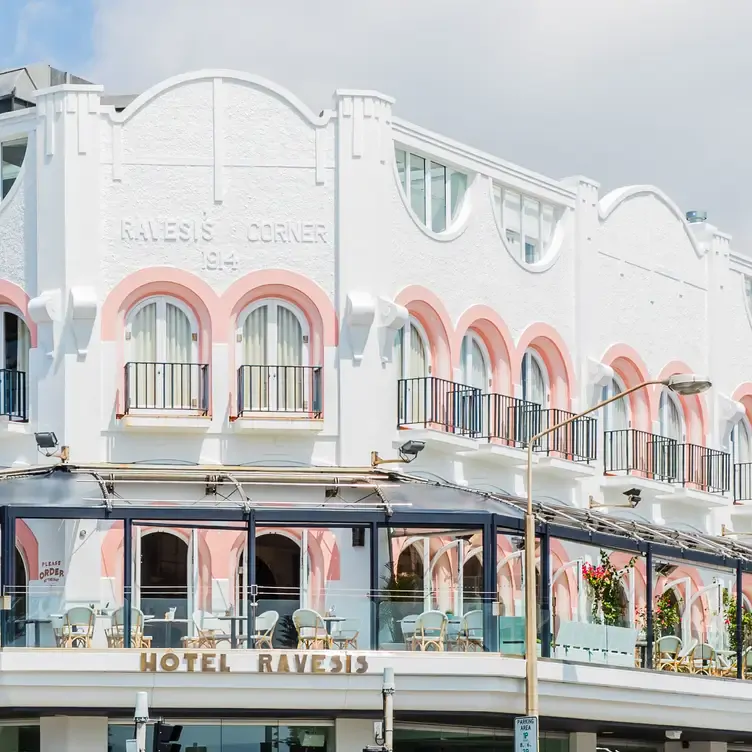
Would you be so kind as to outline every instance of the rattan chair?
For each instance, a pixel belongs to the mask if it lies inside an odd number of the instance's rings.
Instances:
[[[131,635],[128,647],[135,648],[151,648],[152,637],[144,635],[144,627],[145,621],[143,612],[139,608],[131,607]],[[111,628],[105,631],[108,647],[115,648],[124,648],[125,616],[125,608],[121,607],[114,612],[112,616],[112,623]]]
[[[332,641],[322,617],[316,611],[309,609],[297,609],[292,616],[293,622],[298,634],[298,649],[332,649]]]
[[[657,640],[655,648],[656,656],[655,668],[659,670],[679,671],[679,663],[682,647],[682,641],[679,637],[671,635],[661,637]]]
[[[463,618],[461,623],[458,641],[458,648],[466,652],[477,651],[483,651],[484,647],[483,622],[483,610],[474,610],[467,613]]]
[[[274,633],[279,620],[279,612],[271,610],[263,613],[255,618],[254,633],[251,638],[253,645],[256,649],[260,649],[265,648],[272,649]]]
[[[96,617],[93,609],[85,606],[79,606],[68,609],[64,616],[63,623],[60,633],[60,646],[66,648],[91,648]]]
[[[440,611],[426,611],[419,615],[415,622],[415,630],[412,639],[411,646],[413,650],[424,651],[432,650],[439,651],[444,651],[444,646],[446,637],[447,623],[447,617],[445,613]]]

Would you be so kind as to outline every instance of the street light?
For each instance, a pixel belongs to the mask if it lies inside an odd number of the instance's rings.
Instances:
[[[607,405],[632,393],[651,385],[662,385],[682,396],[691,396],[705,391],[711,387],[710,379],[693,374],[677,374],[662,380],[652,380],[643,382],[603,401],[531,437],[527,446],[527,501],[525,525],[525,590],[526,638],[525,642],[526,660],[526,716],[538,718],[537,639],[537,620],[535,584],[535,522],[533,510],[532,471],[533,447],[541,438],[566,426],[578,419],[598,410]]]

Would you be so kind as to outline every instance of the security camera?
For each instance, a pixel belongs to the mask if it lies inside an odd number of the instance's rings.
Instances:
[[[666,730],[665,735],[668,740],[677,741],[681,739],[682,734],[682,730]]]
[[[425,447],[425,441],[409,440],[399,447],[399,452],[400,456],[404,461],[409,462],[413,461],[417,456]]]
[[[633,508],[637,506],[641,500],[640,490],[636,488],[632,488],[626,491],[622,494],[628,498],[629,503]]]

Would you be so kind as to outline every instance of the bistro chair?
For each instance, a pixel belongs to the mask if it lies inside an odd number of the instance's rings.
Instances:
[[[415,624],[419,616],[417,615],[409,615],[403,618],[400,622],[400,626],[406,648],[410,650],[415,629]]]
[[[64,616],[60,636],[60,646],[66,648],[91,648],[95,622],[95,611],[87,606],[79,606],[68,609]]]
[[[129,643],[129,647],[136,648],[151,648],[152,637],[144,635],[144,614],[139,608],[131,607],[131,635]],[[124,648],[125,616],[125,608],[121,607],[114,612],[112,616],[112,624],[110,629],[105,631],[108,647],[115,648]]]
[[[668,635],[658,639],[656,643],[656,670],[667,670],[675,672],[679,670],[679,663],[682,646],[682,641],[678,636]]]
[[[458,645],[460,649],[466,652],[475,651],[483,651],[484,647],[483,624],[483,610],[474,610],[469,612],[463,617],[460,629],[459,636]]]
[[[444,645],[446,637],[447,625],[447,617],[445,613],[440,611],[426,611],[419,615],[415,623],[415,630],[413,636],[411,645],[413,650],[425,651],[430,650],[444,651]]]
[[[298,634],[298,649],[332,649],[332,643],[331,637],[320,614],[312,609],[298,609],[293,613],[292,617],[294,625]]]
[[[255,620],[255,625],[254,634],[250,637],[256,650],[264,648],[273,649],[272,643],[275,629],[279,620],[279,612],[271,610],[258,615]]]
[[[222,622],[216,617],[209,613],[199,610],[195,610],[192,615],[192,619],[195,631],[195,635],[182,638],[183,647],[216,649],[218,642],[227,641],[231,639],[230,635],[224,631]]]
[[[358,624],[356,620],[349,619],[336,626],[336,632],[333,628],[331,639],[334,646],[342,650],[353,649],[357,649],[357,641],[359,633]]]
[[[690,664],[690,673],[709,675],[717,673],[717,659],[716,650],[710,645],[706,643],[701,643],[696,646],[691,653]]]

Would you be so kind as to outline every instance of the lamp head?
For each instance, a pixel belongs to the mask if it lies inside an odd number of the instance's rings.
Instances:
[[[54,432],[38,432],[34,434],[38,449],[45,450],[56,449],[58,445],[58,440]]]
[[[416,458],[419,453],[425,448],[425,442],[416,440],[409,440],[399,447],[399,454],[406,462],[410,462]]]
[[[698,394],[708,390],[712,385],[710,380],[706,377],[695,374],[675,374],[664,380],[663,384],[676,393],[682,396],[689,396]]]
[[[148,696],[146,691],[140,691],[136,693],[136,701],[135,706],[134,719],[136,722],[145,723],[149,720]]]

